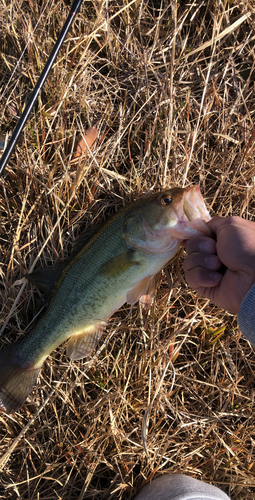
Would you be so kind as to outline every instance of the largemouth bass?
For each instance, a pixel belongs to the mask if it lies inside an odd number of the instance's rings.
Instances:
[[[0,405],[9,413],[16,412],[24,402],[31,391],[45,359],[55,348],[68,339],[66,353],[72,359],[80,359],[91,353],[108,319],[116,311],[126,302],[133,304],[146,294],[150,288],[154,277],[177,252],[182,241],[195,235],[208,234],[209,230],[205,224],[210,218],[198,186],[187,188],[174,188],[142,198],[120,210],[84,242],[82,246],[63,264],[58,264],[27,276],[32,281],[36,282],[47,290],[53,287],[50,293],[48,307],[45,313],[29,334],[20,341],[4,348],[0,353]]]

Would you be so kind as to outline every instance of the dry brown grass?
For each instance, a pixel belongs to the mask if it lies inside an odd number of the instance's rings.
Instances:
[[[33,287],[19,280],[34,267],[45,266],[67,255],[76,236],[86,227],[103,220],[124,203],[128,203],[142,193],[168,186],[199,183],[212,214],[237,215],[253,220],[255,211],[254,110],[254,82],[255,4],[246,0],[190,1],[107,1],[84,3],[70,32],[1,181],[1,281],[2,324],[1,347],[21,336],[42,306],[40,295]],[[252,500],[255,496],[254,350],[238,330],[236,319],[195,294],[184,283],[181,263],[176,261],[159,275],[156,301],[147,315],[137,305],[131,309],[126,305],[111,318],[104,339],[109,342],[88,362],[69,363],[63,345],[49,357],[28,402],[13,416],[0,413],[0,498],[43,499],[130,499],[154,476],[163,472],[182,472],[218,485],[234,499]],[[68,13],[68,7],[62,0],[10,1],[3,0],[0,7],[1,45],[1,134],[12,132]],[[89,126],[96,126],[100,133],[92,154],[79,159],[79,165],[72,160],[76,140]],[[148,408],[146,437],[147,457],[142,443],[142,424]],[[10,77],[31,34],[31,39],[14,74]],[[77,167],[84,173],[77,180]],[[44,11],[37,27],[33,32],[44,6]]]

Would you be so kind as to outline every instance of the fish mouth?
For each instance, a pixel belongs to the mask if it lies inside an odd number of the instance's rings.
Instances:
[[[196,185],[184,189],[182,199],[176,204],[174,208],[176,219],[174,224],[171,229],[172,236],[182,241],[192,237],[193,236],[200,236],[204,235],[208,236],[212,236],[212,232],[206,224],[211,218],[201,194],[200,187]]]
[[[211,218],[201,194],[199,186],[196,185],[182,190],[180,199],[175,202],[172,208],[171,219],[168,227],[153,229],[149,226],[145,219],[143,219],[143,228],[147,237],[143,250],[144,252],[156,254],[170,252],[175,246],[177,249],[181,242],[188,239],[193,236],[212,235],[212,232],[206,224]]]
[[[186,239],[192,236],[203,235],[212,235],[212,232],[206,224],[211,218],[201,194],[200,187],[196,185],[185,189],[184,193],[183,198],[180,203],[176,208],[177,222],[175,227],[175,231],[176,237],[182,237],[182,239]]]
[[[190,222],[198,218],[200,218],[206,222],[208,222],[211,218],[201,194],[200,187],[197,185],[187,188],[184,194],[183,209],[184,214],[185,214]]]

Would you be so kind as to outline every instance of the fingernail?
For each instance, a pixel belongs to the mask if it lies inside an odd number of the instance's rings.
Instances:
[[[203,241],[199,244],[199,250],[203,253],[210,253],[212,250],[212,244],[210,239],[209,238]]]
[[[222,275],[220,273],[216,272],[211,272],[210,271],[209,276],[213,281],[218,282],[219,282],[222,277]]]

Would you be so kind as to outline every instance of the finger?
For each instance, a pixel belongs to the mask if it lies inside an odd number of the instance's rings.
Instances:
[[[250,223],[251,221],[242,218],[237,216],[230,216],[226,217],[218,216],[214,216],[209,222],[208,220],[207,226],[217,235],[221,229],[225,228],[227,226],[236,226],[240,227],[249,228],[251,227]]]
[[[207,237],[200,236],[198,237],[193,237],[189,239],[186,243],[185,248],[188,254],[195,252],[198,252],[206,254],[216,254],[216,243],[214,239]]]
[[[219,272],[215,271],[211,271],[207,269],[201,267],[197,267],[186,272],[185,276],[186,280],[190,287],[194,289],[196,291],[202,287],[205,288],[218,286],[222,278],[222,276]]]
[[[198,252],[194,252],[186,256],[183,264],[183,268],[185,272],[186,272],[192,269],[201,267],[204,268],[211,270],[217,270],[221,268],[222,264],[220,260],[217,255],[211,255],[203,254]]]
[[[217,233],[223,224],[225,224],[225,222],[227,218],[222,216],[215,216],[207,223],[208,227],[217,235]]]

